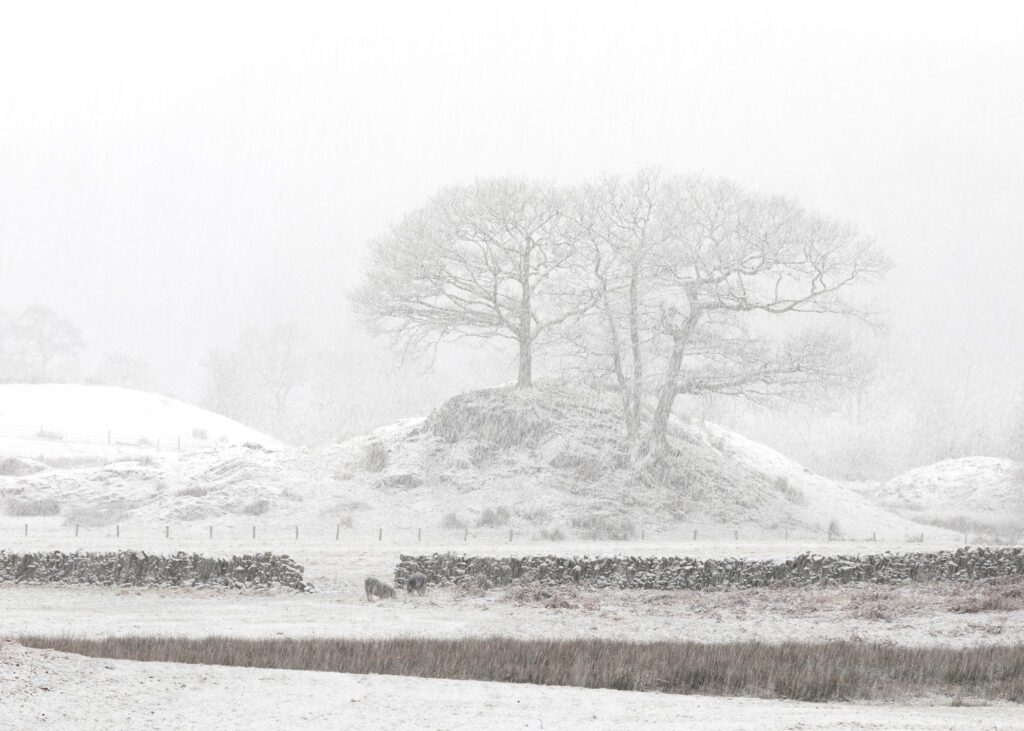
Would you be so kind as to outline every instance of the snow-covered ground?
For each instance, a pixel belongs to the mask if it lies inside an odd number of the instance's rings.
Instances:
[[[909,729],[928,730],[1011,729],[1024,727],[1023,707],[1002,704],[989,706],[820,704],[744,698],[726,698],[388,676],[138,662],[88,658],[0,643],[0,728],[121,728],[144,729],[193,728],[242,729],[302,728],[419,729],[675,729]]]
[[[78,445],[65,461],[47,464],[38,444],[0,442],[0,458],[22,460],[5,477],[0,469],[0,500],[45,501],[57,506],[65,524],[97,527],[136,522],[179,527],[261,523],[314,528],[339,522],[369,531],[438,533],[444,526],[476,528],[487,511],[506,508],[509,516],[493,528],[511,529],[522,540],[556,533],[571,539],[625,526],[635,534],[665,532],[744,537],[827,536],[830,525],[845,539],[901,542],[928,532],[927,540],[962,540],[962,536],[938,527],[926,528],[870,501],[856,491],[807,470],[777,452],[719,427],[672,422],[673,450],[663,474],[651,485],[629,466],[614,405],[607,396],[556,384],[522,393],[499,389],[455,397],[426,419],[407,420],[365,436],[311,450],[234,447],[184,452],[99,445],[90,451]]]
[[[179,439],[191,448],[228,444],[259,443],[268,448],[281,446],[277,440],[221,415],[158,394],[108,386],[69,384],[0,384],[0,451],[27,451],[31,454],[60,454],[67,444],[74,452],[74,446],[83,444],[137,446],[141,444],[155,448],[158,441],[165,450],[177,449]]]
[[[878,500],[910,506],[920,510],[958,510],[968,512],[1012,513],[1024,518],[1024,465],[1008,459],[985,457],[969,457],[946,460],[911,470],[880,485],[872,495]]]

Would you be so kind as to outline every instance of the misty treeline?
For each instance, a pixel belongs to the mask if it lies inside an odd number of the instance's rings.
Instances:
[[[507,341],[517,350],[517,386],[530,387],[538,354],[546,354],[547,372],[609,388],[619,395],[624,431],[638,460],[656,459],[665,452],[668,416],[683,403],[683,417],[737,399],[762,405],[811,404],[821,415],[851,424],[844,437],[859,440],[839,462],[845,473],[863,473],[864,450],[875,448],[868,423],[878,416],[879,393],[887,384],[871,346],[881,322],[864,288],[880,281],[892,266],[883,252],[853,226],[820,216],[787,199],[753,193],[728,180],[701,175],[675,176],[647,169],[631,177],[605,177],[569,187],[506,177],[445,188],[371,244],[364,282],[351,299],[373,333],[386,335],[402,354],[434,350],[442,343],[462,340]],[[1013,453],[1019,422],[988,438],[977,438],[986,415],[976,413],[970,425],[963,408],[928,415],[920,425],[931,441],[930,457],[958,456],[968,446]],[[943,399],[923,399],[918,407],[941,407]],[[887,405],[899,402],[899,393],[884,394]]]
[[[0,383],[59,383],[72,382],[142,389],[154,388],[155,382],[147,363],[121,352],[106,353],[94,363],[87,363],[85,356],[86,344],[78,327],[67,317],[45,306],[36,304],[15,313],[0,312]]]

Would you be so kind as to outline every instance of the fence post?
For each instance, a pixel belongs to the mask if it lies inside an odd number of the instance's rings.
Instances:
[[[295,529],[295,539],[298,540],[299,536],[299,528],[296,524]]]
[[[166,526],[165,527],[165,538],[169,538],[169,525],[168,525]]]
[[[696,541],[698,536],[698,531],[695,529],[693,532],[693,540]]]
[[[75,537],[77,538],[79,534],[79,524],[76,524],[75,529]]]
[[[339,522],[336,527],[336,541],[340,540],[340,529],[341,525]]]
[[[464,542],[468,542],[468,527],[466,528],[464,528]]]
[[[24,528],[24,533],[27,538],[28,535],[28,525],[29,524],[25,523]]]
[[[511,543],[513,540],[513,529],[510,528],[509,533],[509,542]]]
[[[738,541],[738,530],[737,530],[735,531],[734,532],[734,540]]]
[[[872,536],[872,540],[873,542],[877,541],[876,532],[873,531]]]
[[[120,538],[119,537],[120,533],[120,528],[118,523],[116,526],[116,537]]]
[[[378,535],[378,541],[382,541],[382,532],[383,534],[382,528],[379,528]]]
[[[256,537],[256,527],[254,524],[252,527],[252,538],[255,539]]]
[[[421,528],[418,528],[417,531],[417,542],[420,542],[421,538]]]
[[[209,526],[209,538],[212,539],[213,537],[213,525]]]

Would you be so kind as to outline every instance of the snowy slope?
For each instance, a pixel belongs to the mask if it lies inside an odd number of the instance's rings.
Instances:
[[[205,441],[228,444],[258,443],[266,447],[279,447],[277,440],[228,418],[158,394],[105,386],[68,384],[0,384],[0,439],[37,438],[41,435],[51,440],[72,444],[104,444],[110,433],[110,442],[124,444],[155,443],[163,439],[165,445],[177,444],[179,438],[195,447]]]
[[[921,526],[824,477],[812,473],[772,449],[714,425],[694,426],[674,419],[670,431],[670,454],[663,464],[638,471],[630,459],[614,395],[551,382],[528,390],[502,388],[466,393],[449,400],[428,417],[403,421],[364,436],[312,450],[224,447],[216,450],[117,454],[87,463],[0,477],[0,496],[14,501],[51,500],[60,505],[65,521],[96,525],[135,520],[146,522],[259,520],[290,525],[355,521],[356,526],[389,526],[392,530],[447,529],[461,540],[463,526],[537,537],[557,532],[569,540],[637,539],[641,528],[681,532],[681,526],[718,526],[723,536],[755,528],[783,536],[788,529],[822,538],[834,522],[843,538],[870,539],[874,533],[892,540],[920,534]]]
[[[986,457],[968,457],[947,460],[915,469],[896,477],[881,485],[872,495],[876,500],[895,505],[903,505],[921,510],[958,510],[962,511],[1024,514],[1024,466],[1011,460]]]

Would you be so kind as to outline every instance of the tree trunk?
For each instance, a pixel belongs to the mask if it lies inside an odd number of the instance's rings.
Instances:
[[[521,333],[519,340],[518,373],[517,388],[528,388],[532,386],[532,343],[528,335],[524,338]]]
[[[519,347],[518,361],[519,367],[517,388],[528,388],[532,386],[532,344],[533,340],[532,323],[531,283],[529,276],[529,253],[523,257],[521,279],[522,293],[521,297],[517,338]]]
[[[657,458],[663,456],[667,448],[667,426],[679,385],[678,381],[687,338],[678,336],[674,340],[672,349],[668,362],[664,379],[658,391],[656,408],[653,415],[647,443],[647,456]]]

